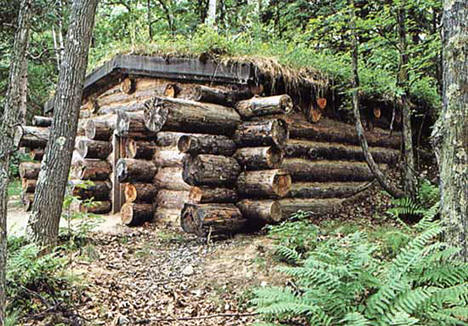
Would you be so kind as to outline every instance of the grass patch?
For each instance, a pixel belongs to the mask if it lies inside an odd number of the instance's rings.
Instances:
[[[8,197],[15,196],[20,196],[22,191],[21,181],[18,179],[14,179],[9,182],[8,191],[7,190],[8,196]]]

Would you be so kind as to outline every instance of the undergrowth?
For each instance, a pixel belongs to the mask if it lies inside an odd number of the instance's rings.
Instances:
[[[421,220],[413,225],[391,230],[387,233],[377,230],[378,236],[388,238],[384,242],[368,230],[358,230],[348,227],[349,232],[343,233],[343,227],[327,232],[314,230],[309,239],[309,232],[313,229],[303,217],[271,228],[270,233],[278,240],[276,255],[287,264],[279,269],[291,279],[286,287],[265,287],[254,290],[254,297],[251,302],[264,319],[266,325],[467,325],[468,311],[466,307],[468,300],[468,265],[457,259],[458,250],[439,240],[443,229],[437,218],[438,211],[437,190],[426,182],[421,187],[418,198],[411,202],[414,209],[410,213],[407,208],[404,214],[417,213]],[[397,211],[405,209],[397,205],[389,214],[393,217],[398,216]],[[298,232],[293,236],[297,239],[288,240],[294,229]],[[386,241],[391,241],[392,245],[384,250]],[[313,242],[305,250],[303,244]],[[393,203],[399,205],[401,200]]]

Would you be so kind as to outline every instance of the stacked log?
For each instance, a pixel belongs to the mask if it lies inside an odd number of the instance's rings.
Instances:
[[[33,202],[35,189],[41,166],[41,162],[21,162],[19,168],[19,173],[21,180],[22,186],[22,190],[21,199],[23,204],[26,211],[30,210]]]

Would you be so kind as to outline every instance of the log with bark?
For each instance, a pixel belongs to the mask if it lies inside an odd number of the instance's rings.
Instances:
[[[112,205],[111,201],[105,200],[107,201],[93,201],[89,203],[77,202],[72,203],[71,209],[74,211],[85,213],[100,214],[106,214],[110,212],[112,207]]]
[[[361,146],[349,145],[335,143],[311,141],[307,140],[289,139],[284,149],[285,152],[288,157],[302,157],[314,160],[326,159],[335,160],[348,160],[365,161]],[[399,150],[389,148],[377,147],[370,147],[370,151],[376,161],[382,163],[395,163],[398,159],[400,154]]]
[[[274,200],[254,200],[244,199],[236,204],[239,209],[244,217],[250,220],[260,221],[266,223],[276,223],[282,220],[283,215],[280,203]]]
[[[191,202],[196,203],[232,203],[236,202],[238,198],[237,193],[234,189],[224,188],[195,187],[195,186],[190,189],[189,198]]]
[[[275,145],[281,148],[284,146],[289,137],[289,134],[287,126],[283,119],[271,119],[267,120],[243,122],[236,130],[233,139],[239,147],[254,146],[268,146]]]
[[[36,148],[45,148],[47,144],[49,137],[50,131],[48,127],[19,126],[17,126],[15,130],[15,136],[14,143],[19,145],[19,147]]]
[[[52,117],[38,116],[34,116],[32,119],[32,125],[38,127],[49,127],[52,125],[53,119]]]
[[[146,222],[151,220],[153,217],[153,204],[133,203],[125,203],[122,207],[120,212],[121,218],[122,223],[128,226],[136,226],[141,225]]]
[[[252,92],[248,88],[241,90],[224,90],[216,88],[204,86],[200,85],[195,88],[195,93],[194,100],[201,102],[205,102],[218,104],[226,106],[234,106],[235,103],[242,100],[247,99],[253,96]]]
[[[181,209],[180,209],[179,209],[157,208],[153,215],[156,222],[160,221],[173,223],[177,225],[181,225],[180,224]]]
[[[291,112],[293,108],[293,102],[290,96],[286,94],[281,95],[266,97],[254,97],[250,99],[241,101],[236,104],[236,109],[241,116],[245,119],[249,119],[253,117],[260,116],[270,115],[275,114],[285,114]]]
[[[156,145],[164,147],[165,146],[178,146],[178,144],[180,137],[187,135],[191,135],[190,133],[174,132],[158,132],[156,135],[155,139]]]
[[[22,179],[37,179],[41,168],[41,163],[33,162],[21,162],[19,166],[19,174]]]
[[[250,170],[276,169],[280,167],[283,159],[283,151],[275,146],[270,146],[268,147],[247,147],[238,149],[233,156],[244,169]]]
[[[22,181],[22,191],[26,193],[34,193],[36,186],[37,180],[33,179],[27,179],[23,178],[21,181]]]
[[[145,141],[141,140],[129,139],[127,142],[127,153],[130,158],[151,160],[153,157],[156,151],[157,147],[153,141]]]
[[[141,160],[125,158],[118,159],[116,166],[116,170],[115,172],[120,183],[121,182],[150,182],[156,174],[157,169],[154,163],[150,161]]]
[[[24,206],[25,211],[27,212],[31,210],[34,199],[34,193],[27,193],[23,192],[21,195],[21,201]]]
[[[157,193],[154,202],[158,208],[175,209],[179,209],[179,210],[183,208],[185,203],[190,203],[189,191],[169,190],[164,189],[160,189]]]
[[[111,165],[107,162],[102,160],[94,159],[82,159],[74,163],[71,169],[77,171],[71,173],[75,178],[83,180],[88,180],[99,181],[108,180],[109,176],[112,171]]]
[[[77,150],[81,157],[85,159],[106,159],[112,151],[113,147],[111,142],[105,141],[101,141],[85,139],[79,139],[77,146]]]
[[[191,186],[184,181],[183,176],[183,168],[179,167],[169,167],[165,168],[159,168],[152,182],[160,189],[177,190],[190,190]]]
[[[182,153],[179,151],[177,147],[173,146],[169,146],[167,147],[157,147],[153,156],[153,160],[157,167],[182,167],[184,159],[188,157],[188,154]]]
[[[291,176],[285,171],[278,169],[273,170],[245,171],[240,174],[237,180],[237,190],[240,195],[251,198],[280,198],[285,196],[289,193],[291,186]]]
[[[283,160],[282,169],[288,171],[294,181],[368,181],[373,180],[374,176],[368,167],[366,163],[362,162],[342,161],[313,161],[297,158],[288,158]],[[381,167],[384,168],[383,164]]]
[[[115,132],[119,136],[123,136],[132,138],[143,139],[148,138],[154,136],[154,133],[150,132],[145,126],[145,120],[144,116],[143,111],[131,112],[117,111],[117,123]]]
[[[295,198],[344,198],[352,196],[361,191],[366,184],[361,182],[294,182],[291,187],[288,197]]]
[[[44,153],[44,149],[40,148],[33,148],[35,149],[31,149],[31,151],[29,153],[30,158],[35,161],[41,161],[43,159]]]
[[[338,212],[343,206],[343,200],[334,198],[326,199],[316,199],[288,198],[286,199],[280,199],[279,201],[283,215],[283,219],[286,219],[290,217],[300,211],[306,212],[312,216],[321,216],[327,214],[333,214]]]
[[[209,235],[230,234],[237,232],[243,228],[247,220],[242,215],[239,209],[233,204],[217,204],[212,203],[208,204],[185,204],[181,214],[181,223],[182,229],[186,232],[195,234],[201,237],[204,237]]]
[[[157,188],[154,184],[150,183],[126,183],[124,189],[124,193],[126,202],[138,202],[138,203],[142,202],[151,203],[155,197],[157,193]]]
[[[83,200],[92,198],[99,201],[105,200],[109,200],[110,196],[110,193],[112,189],[112,185],[110,181],[94,181],[89,184],[84,184],[82,180],[71,180],[70,182],[73,186],[73,190],[72,192],[73,196],[76,196]]]
[[[241,120],[239,114],[232,108],[222,106],[214,104],[196,102],[187,100],[157,97],[146,102],[145,115],[145,122],[146,126],[149,130],[154,132],[165,131],[179,131],[203,133],[214,134],[223,134],[228,135],[232,134]]]
[[[193,155],[200,154],[213,154],[218,155],[231,156],[235,152],[236,148],[234,141],[229,138],[225,136],[220,135],[198,134],[189,134],[191,135],[180,136],[177,146],[179,151],[183,153],[189,153]]]
[[[109,117],[107,120],[103,119],[88,119],[84,127],[86,137],[93,140],[97,140],[108,141],[111,137],[113,133],[116,123],[112,120],[116,120],[116,115],[109,115]]]
[[[198,186],[209,186],[213,187],[232,186],[235,182],[241,170],[240,166],[234,158],[218,155],[203,154],[193,157],[188,157],[184,162],[184,166],[183,175],[184,181],[191,185]]]

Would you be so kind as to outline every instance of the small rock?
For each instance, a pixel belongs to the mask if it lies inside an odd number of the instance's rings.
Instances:
[[[182,274],[185,276],[190,276],[194,274],[194,270],[192,266],[193,265],[188,265],[183,269]]]

